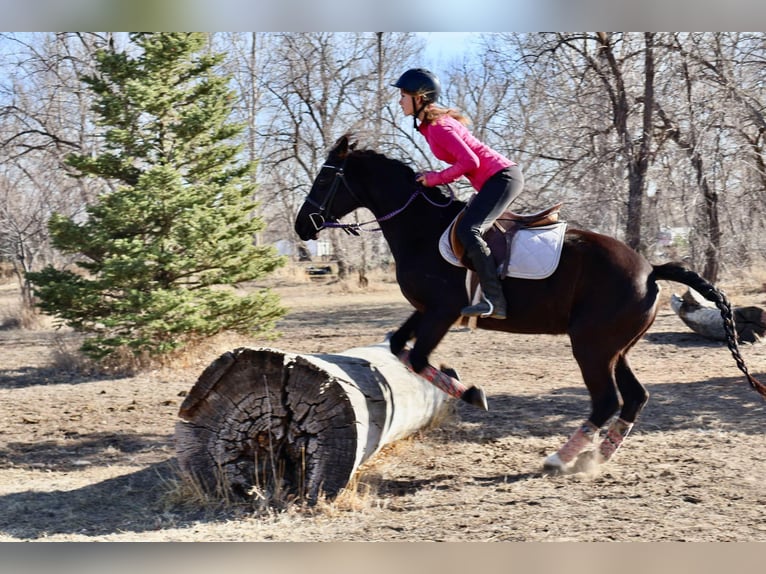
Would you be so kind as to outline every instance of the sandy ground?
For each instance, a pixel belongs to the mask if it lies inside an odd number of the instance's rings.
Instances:
[[[133,376],[85,376],[65,359],[77,342],[73,334],[52,329],[0,331],[0,540],[12,541],[766,541],[766,445],[764,435],[766,404],[746,383],[725,346],[694,335],[664,303],[654,327],[632,352],[632,364],[652,396],[637,426],[615,458],[596,473],[554,476],[541,473],[542,458],[559,447],[589,412],[588,398],[565,337],[451,331],[431,358],[457,368],[466,383],[483,385],[489,396],[490,412],[482,412],[460,402],[452,419],[385,449],[364,466],[351,493],[311,511],[294,506],[280,511],[256,511],[249,505],[200,503],[178,479],[172,436],[178,408],[201,371],[224,351],[239,346],[269,346],[300,353],[334,352],[378,342],[411,312],[395,285],[376,283],[365,291],[336,285],[303,283],[276,287],[291,312],[279,325],[283,337],[276,341],[222,338],[175,366]],[[766,344],[745,345],[742,352],[753,374],[766,380]],[[737,305],[766,305],[764,289],[752,286],[727,293]],[[10,284],[0,286],[0,313],[14,306],[15,288]]]

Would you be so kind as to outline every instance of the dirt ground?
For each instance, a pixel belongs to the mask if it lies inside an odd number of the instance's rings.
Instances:
[[[666,304],[669,293],[682,287],[663,284],[664,303],[654,327],[632,352],[632,364],[652,396],[637,426],[615,458],[596,473],[554,476],[541,473],[542,458],[557,449],[589,412],[588,398],[565,337],[451,331],[432,357],[432,364],[442,361],[456,368],[467,383],[485,386],[491,409],[485,413],[460,402],[453,419],[385,449],[364,466],[352,493],[310,511],[293,505],[282,511],[255,512],[251,506],[203,504],[190,495],[176,473],[173,438],[179,405],[203,369],[224,351],[240,346],[268,346],[300,353],[335,352],[378,342],[409,315],[410,309],[393,284],[374,282],[367,290],[322,283],[283,284],[276,287],[291,312],[280,324],[281,339],[273,341],[227,337],[216,341],[182,364],[134,376],[85,376],[66,359],[76,344],[75,335],[50,328],[24,332],[7,324],[0,332],[0,523],[0,541],[752,541],[766,541],[766,443],[764,439],[766,404],[747,384],[725,346],[691,333]],[[736,305],[766,305],[763,284],[752,284],[726,290]],[[766,380],[766,343],[743,346],[744,358],[755,376]],[[13,284],[0,285],[0,316],[14,306],[16,292]]]

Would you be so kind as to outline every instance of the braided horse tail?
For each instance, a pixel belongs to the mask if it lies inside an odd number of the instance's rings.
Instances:
[[[722,291],[693,271],[689,270],[679,263],[668,263],[654,266],[653,278],[672,281],[684,284],[694,289],[708,300],[714,303],[719,310],[723,320],[727,345],[738,367],[745,375],[750,385],[762,396],[766,398],[766,386],[751,375],[740,353],[737,341],[737,335],[730,303]]]

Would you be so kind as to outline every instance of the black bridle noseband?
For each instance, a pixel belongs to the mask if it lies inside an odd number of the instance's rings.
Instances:
[[[325,163],[321,169],[327,168],[335,170],[335,176],[328,192],[322,203],[320,204],[308,196],[305,201],[320,210],[309,214],[309,218],[316,231],[320,231],[321,229],[331,227],[343,229],[347,233],[355,235],[359,235],[358,228],[358,224],[343,224],[337,221],[337,218],[330,213],[330,209],[334,200],[341,183],[352,196],[359,201],[355,194],[354,194],[344,176],[346,162],[345,158],[341,166],[336,166]]]
[[[331,207],[341,183],[360,205],[364,205],[352,190],[345,177],[346,158],[340,166],[335,166],[327,163],[323,164],[322,169],[328,168],[335,170],[334,179],[326,196],[321,204],[309,197],[305,201],[320,210],[309,214],[309,218],[316,231],[326,228],[339,228],[349,234],[358,236],[360,231],[381,231],[380,227],[373,229],[362,229],[365,226],[386,221],[394,217],[406,209],[418,195],[422,195],[431,204],[438,207],[446,207],[451,204],[455,197],[453,190],[448,186],[450,198],[446,204],[439,204],[432,201],[425,195],[423,185],[416,184],[416,189],[403,206],[384,216],[378,217],[372,220],[360,223],[340,223],[330,212]]]

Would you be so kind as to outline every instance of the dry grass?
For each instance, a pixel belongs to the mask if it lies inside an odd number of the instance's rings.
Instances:
[[[413,445],[425,439],[431,429],[440,428],[448,423],[457,421],[457,410],[453,401],[449,401],[427,428],[422,429],[411,436],[383,446],[377,454],[360,466],[343,489],[334,497],[321,496],[315,504],[308,504],[303,493],[303,485],[286,485],[284,472],[275,466],[276,454],[271,452],[272,462],[264,472],[272,475],[269,481],[258,475],[252,477],[252,485],[245,498],[233,493],[224,470],[220,467],[216,474],[216,483],[212,491],[197,477],[177,467],[174,473],[175,478],[164,480],[166,506],[170,508],[179,507],[189,510],[216,511],[230,511],[238,514],[260,517],[286,513],[333,517],[349,513],[362,513],[369,510],[382,508],[384,499],[379,496],[383,461],[393,459],[412,449]]]
[[[323,495],[314,505],[309,505],[303,497],[278,486],[272,491],[263,485],[258,486],[259,480],[255,476],[247,498],[235,495],[227,484],[225,473],[219,468],[216,487],[211,491],[195,476],[176,467],[172,478],[163,478],[161,482],[165,493],[162,498],[164,510],[180,509],[217,513],[224,511],[254,517],[272,516],[283,513],[333,517],[351,512],[363,512],[380,505],[380,500],[377,496],[378,486],[380,482],[379,476],[372,466],[358,471],[336,497],[330,499]],[[278,476],[273,481],[278,485],[282,484],[282,477]]]
[[[366,271],[364,275],[365,280],[361,280],[360,274],[356,271],[352,271],[347,277],[341,279],[335,273],[328,275],[310,276],[306,271],[306,265],[332,265],[334,270],[334,263],[289,263],[283,267],[278,269],[268,277],[257,283],[258,286],[267,287],[275,287],[289,285],[307,285],[318,284],[325,285],[334,292],[373,292],[381,288],[381,284],[390,284],[395,282],[395,273],[393,267],[383,269],[377,268]]]
[[[49,317],[42,315],[23,305],[20,300],[18,302],[4,305],[0,308],[0,330],[41,330],[50,328],[52,321]]]
[[[763,293],[766,298],[766,266],[761,265],[757,265],[741,269],[737,268],[731,270],[731,273],[722,280],[720,285],[724,290],[745,295]]]
[[[137,356],[127,349],[119,349],[103,360],[96,362],[83,355],[79,348],[82,339],[72,336],[72,330],[62,326],[62,337],[57,338],[53,366],[59,369],[87,374],[111,374],[132,375],[142,372],[199,369],[201,365],[199,358],[222,353],[233,348],[247,346],[250,338],[234,333],[222,333],[211,337],[188,342],[182,349],[160,356],[155,356],[145,353]],[[302,296],[302,286],[323,283],[327,295],[373,294],[385,290],[390,290],[393,275],[390,271],[374,270],[367,273],[368,283],[363,287],[355,276],[340,280],[336,277],[313,279],[306,273],[305,266],[298,264],[289,264],[274,273],[260,284],[242,285],[243,292],[255,288],[271,288],[288,287],[296,290],[296,299]],[[56,323],[56,318],[38,313],[23,306],[18,295],[18,287],[13,280],[0,285],[0,330],[14,330],[39,331],[52,329]],[[280,336],[277,331],[272,337],[273,341]]]
[[[235,502],[230,490],[222,487],[224,480],[221,472],[218,489],[211,493],[196,476],[189,474],[176,466],[172,478],[163,477],[161,483],[164,490],[163,502],[165,510],[181,508],[187,510],[203,510],[213,512],[223,510],[229,510],[236,505],[242,505],[242,501]]]
[[[52,367],[58,370],[83,373],[92,371],[94,365],[79,350],[79,341],[74,341],[65,337],[59,336],[54,339],[55,346],[52,355]]]

